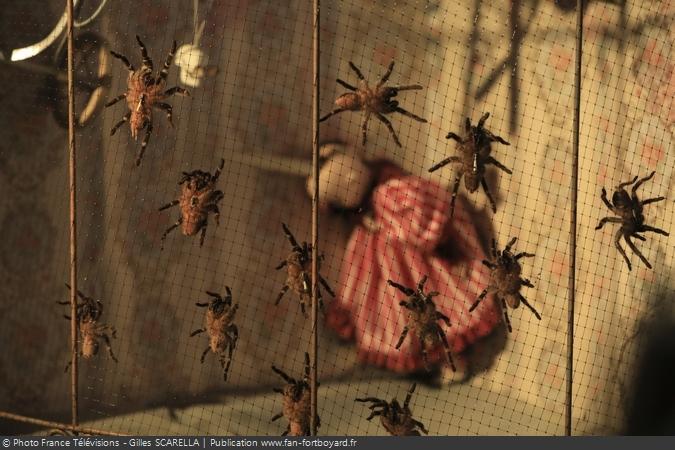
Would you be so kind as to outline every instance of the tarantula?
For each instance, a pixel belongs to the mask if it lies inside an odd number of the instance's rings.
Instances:
[[[470,307],[469,312],[475,310],[488,293],[493,292],[501,302],[503,311],[504,319],[509,331],[512,332],[512,327],[508,315],[507,306],[516,309],[522,302],[527,308],[531,310],[538,320],[541,320],[541,316],[528,302],[520,292],[521,286],[534,287],[531,282],[527,279],[520,278],[522,269],[520,265],[519,260],[524,257],[534,257],[534,254],[523,252],[514,255],[511,250],[517,239],[514,237],[507,245],[503,251],[498,251],[496,245],[496,241],[492,239],[492,253],[493,259],[490,261],[484,260],[481,262],[491,270],[489,284],[481,293],[475,303]]]
[[[272,370],[280,376],[286,381],[286,385],[282,388],[274,388],[274,392],[282,394],[283,398],[283,407],[282,412],[272,417],[271,422],[275,421],[282,417],[286,417],[289,423],[287,428],[282,435],[301,436],[310,436],[311,398],[310,373],[310,363],[309,354],[305,352],[305,360],[304,377],[300,380],[296,380],[277,367],[272,366]],[[320,419],[317,414],[316,419],[317,429],[320,425]]]
[[[209,172],[197,170],[190,172],[183,172],[183,176],[178,184],[182,186],[180,198],[160,207],[159,212],[180,204],[181,215],[177,222],[168,228],[161,237],[162,247],[167,235],[177,227],[182,225],[182,233],[186,236],[193,236],[201,231],[200,246],[203,246],[208,223],[208,217],[212,212],[218,226],[220,213],[218,204],[224,197],[224,192],[215,189],[215,184],[219,177],[224,165],[224,159],[221,159],[220,164],[212,176]]]
[[[420,431],[426,435],[428,432],[423,424],[413,418],[409,405],[413,393],[416,387],[416,383],[413,383],[407,393],[406,397],[402,408],[395,397],[390,403],[375,397],[357,398],[356,402],[371,402],[370,408],[371,412],[367,420],[369,421],[376,416],[380,416],[381,423],[388,432],[394,436],[420,436]]]
[[[164,91],[169,69],[176,49],[175,41],[160,73],[154,78],[153,73],[153,63],[148,55],[147,50],[140,37],[135,36],[140,47],[143,60],[141,68],[136,70],[124,55],[111,51],[112,55],[122,61],[129,71],[127,83],[127,91],[108,102],[105,107],[111,106],[122,100],[126,99],[129,110],[125,116],[111,128],[111,137],[125,122],[129,122],[132,137],[136,139],[141,130],[145,128],[146,132],[136,159],[136,166],[140,164],[153,128],[152,116],[154,107],[166,112],[169,123],[173,126],[172,119],[172,106],[162,101],[176,94],[190,96],[190,92],[180,87],[173,87]]]
[[[300,306],[302,313],[306,316],[306,307],[311,305],[311,275],[312,245],[305,242],[300,246],[286,224],[282,223],[283,230],[292,247],[292,252],[274,269],[279,270],[286,266],[287,270],[287,279],[276,300],[275,305],[278,305],[286,292],[290,289],[298,295],[300,300]],[[335,294],[324,278],[319,273],[318,277],[320,282],[329,294],[334,298]],[[320,290],[318,290],[318,298],[320,307],[323,308],[323,302]],[[323,260],[323,255],[320,255],[319,261]]]
[[[446,358],[452,370],[456,370],[449,345],[445,334],[437,322],[441,320],[449,327],[451,326],[449,318],[436,310],[436,306],[432,298],[440,294],[434,291],[424,294],[424,286],[427,280],[426,274],[418,284],[417,290],[403,286],[389,279],[387,283],[402,292],[409,298],[400,302],[400,305],[407,309],[407,324],[404,328],[395,348],[399,350],[410,330],[419,340],[424,364],[426,369],[430,371],[427,359],[427,352],[442,344],[445,349]]]
[[[513,174],[511,170],[506,167],[490,155],[492,142],[498,142],[505,145],[511,145],[507,141],[485,129],[484,125],[490,114],[486,112],[481,118],[476,126],[472,126],[469,118],[466,118],[465,127],[466,136],[463,138],[452,132],[447,133],[446,139],[452,139],[458,142],[459,156],[451,156],[432,166],[427,172],[433,172],[450,163],[459,163],[459,169],[455,178],[454,183],[451,204],[451,216],[454,215],[455,202],[462,176],[464,176],[465,188],[472,193],[477,192],[480,182],[494,212],[496,212],[496,204],[489,190],[485,177],[486,166],[492,164],[509,174]]]
[[[213,298],[207,303],[196,303],[197,307],[208,308],[205,320],[205,327],[194,331],[190,335],[191,338],[201,333],[206,332],[209,338],[209,345],[202,354],[200,360],[203,365],[207,353],[211,351],[218,356],[219,360],[224,372],[222,378],[226,381],[233,354],[238,338],[238,329],[236,325],[232,323],[235,315],[238,308],[238,304],[232,304],[232,294],[230,288],[226,286],[227,295],[224,299],[217,293],[206,291],[206,294]]]
[[[111,359],[117,363],[118,361],[113,352],[111,346],[110,338],[107,333],[109,331],[112,338],[116,338],[116,329],[111,326],[98,323],[103,312],[103,304],[99,301],[85,295],[78,289],[77,294],[82,301],[82,303],[77,304],[76,316],[80,331],[82,344],[78,354],[87,360],[97,354],[99,349],[99,339],[103,340]],[[70,305],[70,301],[56,302],[61,305]],[[72,362],[70,360],[66,366],[65,371],[69,369]],[[71,320],[71,316],[63,315],[67,320]],[[70,290],[71,286],[66,283],[66,287]]]
[[[606,188],[602,188],[601,199],[605,204],[617,217],[604,217],[595,229],[600,230],[607,222],[621,224],[615,235],[615,245],[625,260],[629,270],[633,270],[630,261],[619,242],[622,236],[631,249],[644,263],[650,270],[652,266],[629,238],[634,237],[642,241],[647,240],[638,233],[647,232],[653,232],[669,237],[669,232],[644,224],[645,218],[643,212],[643,207],[648,204],[663,201],[665,197],[653,198],[641,201],[638,197],[636,191],[643,183],[649,180],[655,175],[654,170],[650,175],[639,180],[637,176],[630,181],[621,183],[616,188],[612,198],[612,204],[608,201]],[[631,195],[623,188],[632,184],[634,184],[631,190]]]
[[[345,93],[339,96],[335,101],[336,108],[319,120],[321,122],[336,114],[347,111],[365,111],[364,117],[361,125],[362,135],[362,144],[365,145],[367,137],[367,128],[371,115],[375,115],[378,119],[386,125],[393,137],[396,144],[400,147],[402,146],[396,133],[391,123],[384,115],[397,112],[423,123],[428,121],[400,107],[398,101],[392,100],[400,91],[411,90],[420,90],[424,88],[420,85],[390,86],[384,86],[393,71],[394,64],[393,60],[375,88],[371,88],[361,71],[350,61],[349,65],[359,78],[358,87],[353,86],[340,79],[336,79],[338,83],[352,92]]]

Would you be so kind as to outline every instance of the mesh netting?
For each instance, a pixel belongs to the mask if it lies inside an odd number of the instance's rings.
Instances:
[[[430,435],[565,434],[571,211],[577,216],[572,429],[574,434],[625,433],[637,364],[655,320],[671,320],[673,242],[657,230],[670,231],[673,216],[674,124],[673,1],[588,1],[584,13],[577,203],[573,205],[576,2],[543,0],[484,1],[480,0],[322,0],[320,30],[320,116],[320,148],[320,265],[323,308],[318,317],[318,410],[322,435],[383,435],[392,430],[387,411],[402,407],[412,386],[411,417],[423,424],[401,423],[398,431],[426,430]],[[98,429],[130,434],[281,435],[289,424],[280,371],[297,381],[298,408],[304,404],[305,353],[311,354],[310,251],[312,215],[312,2],[257,0],[84,0],[76,2],[75,57],[78,187],[78,288],[95,302],[81,309],[80,329],[95,333],[80,341],[79,422]],[[0,409],[47,420],[70,422],[69,325],[66,320],[69,272],[67,109],[65,35],[57,25],[64,1],[5,4],[0,19],[0,134],[0,189],[7,194],[0,207]],[[620,196],[617,184],[652,175],[636,192],[643,204]],[[36,431],[13,422],[0,422],[0,434]],[[309,415],[299,412],[291,432],[307,430]],[[178,44],[166,77],[160,75],[175,40]],[[54,39],[42,48],[29,47],[54,31]],[[151,60],[143,61],[141,42]]]

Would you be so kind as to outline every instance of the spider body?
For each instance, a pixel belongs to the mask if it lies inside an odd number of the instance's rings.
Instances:
[[[213,213],[218,226],[220,212],[217,204],[224,198],[224,193],[214,188],[224,165],[223,158],[212,176],[209,172],[198,170],[190,172],[183,172],[183,176],[179,184],[181,188],[180,198],[160,207],[160,211],[179,205],[180,209],[180,216],[177,222],[167,229],[163,234],[161,239],[163,243],[169,233],[181,225],[182,235],[193,236],[201,231],[200,246],[203,245],[208,224],[208,216]]]
[[[430,370],[427,358],[427,352],[441,345],[444,347],[447,361],[453,371],[456,370],[446,335],[438,323],[439,319],[449,327],[451,326],[449,318],[438,311],[432,297],[439,295],[438,291],[424,294],[424,286],[427,280],[426,274],[418,284],[417,290],[403,286],[389,279],[387,283],[402,292],[409,297],[399,303],[406,309],[407,321],[395,349],[400,348],[409,332],[419,339],[423,361],[426,369]]]
[[[395,397],[390,403],[375,397],[357,398],[356,402],[368,402],[372,403],[370,406],[371,412],[367,420],[370,421],[376,416],[380,416],[380,420],[384,428],[393,436],[421,436],[420,431],[426,435],[428,432],[423,424],[413,418],[409,405],[413,393],[416,387],[416,383],[412,383],[402,407]]]
[[[308,353],[305,353],[305,360],[304,377],[300,380],[296,380],[277,367],[272,366],[272,370],[285,380],[286,384],[281,388],[276,388],[273,390],[283,396],[283,403],[282,412],[274,416],[270,421],[275,421],[284,416],[288,421],[288,426],[286,430],[282,435],[299,436],[310,436],[311,400],[310,371],[310,362]],[[317,427],[321,426],[318,414],[316,418]]]
[[[116,338],[116,331],[114,327],[100,323],[100,319],[103,312],[103,303],[85,295],[78,289],[77,294],[82,303],[79,303],[76,308],[76,317],[81,339],[81,345],[79,351],[80,356],[88,360],[99,353],[99,340],[103,340],[111,359],[116,362],[118,361],[111,348],[110,337]],[[56,302],[61,305],[70,305],[70,301]],[[71,320],[71,316],[63,315],[67,320]],[[72,362],[67,363],[66,370],[68,370]],[[66,287],[70,290],[70,285],[66,284]]]
[[[642,241],[647,240],[638,233],[652,232],[666,236],[670,236],[668,232],[645,224],[644,205],[661,201],[666,197],[660,197],[644,200],[640,200],[637,194],[637,189],[645,182],[650,180],[656,173],[652,173],[646,177],[639,180],[637,176],[630,181],[619,184],[612,196],[612,203],[607,198],[607,191],[603,187],[601,197],[605,205],[618,217],[604,217],[595,229],[600,230],[606,223],[619,223],[620,226],[615,235],[615,245],[625,260],[629,270],[632,270],[631,263],[620,243],[622,237],[631,249],[643,262],[649,269],[653,268],[646,258],[639,250],[631,239],[633,237]],[[632,184],[631,195],[624,188]]]
[[[371,87],[359,69],[350,61],[350,67],[356,74],[359,80],[356,87],[340,79],[336,79],[338,83],[352,92],[340,95],[335,101],[335,109],[319,120],[324,121],[333,115],[348,111],[364,111],[364,117],[361,125],[362,135],[362,144],[365,145],[367,138],[367,130],[371,115],[377,117],[388,129],[397,145],[402,146],[392,124],[385,116],[392,113],[398,112],[419,122],[426,123],[426,120],[400,107],[398,101],[393,99],[399,92],[407,90],[420,90],[424,88],[419,85],[393,86],[384,86],[393,71],[394,61],[390,63],[387,71],[375,87]]]
[[[468,192],[475,193],[481,185],[491,205],[493,212],[496,212],[496,204],[491,194],[485,178],[486,166],[494,165],[509,174],[513,172],[491,156],[491,142],[498,142],[505,145],[510,145],[507,141],[485,129],[484,125],[490,114],[486,112],[481,118],[477,125],[473,126],[467,117],[465,124],[465,136],[463,137],[451,132],[445,138],[455,140],[458,144],[458,155],[449,157],[431,167],[428,171],[433,172],[451,163],[456,163],[458,170],[454,181],[451,205],[451,215],[454,215],[455,202],[461,180],[464,176],[464,183]]]
[[[307,307],[311,307],[311,296],[312,284],[311,277],[312,245],[305,242],[301,245],[299,244],[285,223],[282,223],[283,230],[292,247],[292,251],[276,268],[277,271],[285,267],[287,274],[286,280],[275,302],[277,306],[288,290],[292,290],[299,298],[301,311],[306,317],[307,313]],[[335,294],[324,278],[319,274],[319,281],[331,296],[335,298]],[[319,289],[318,294],[319,305],[323,308],[323,302],[321,292]],[[319,260],[323,259],[322,255]]]
[[[157,76],[153,76],[153,63],[148,54],[145,46],[139,36],[135,36],[141,49],[143,61],[140,68],[136,69],[124,55],[111,51],[112,55],[122,61],[130,72],[127,79],[127,91],[108,102],[105,106],[109,107],[126,98],[129,110],[125,116],[111,128],[111,137],[124,123],[129,122],[132,137],[136,140],[142,129],[146,130],[136,161],[136,166],[140,165],[153,128],[153,108],[162,109],[166,114],[169,122],[173,127],[172,118],[172,106],[163,101],[176,94],[190,96],[189,92],[181,87],[175,87],[165,90],[168,73],[176,48],[175,41],[161,71]]]
[[[238,308],[238,304],[232,304],[232,294],[230,288],[226,287],[227,296],[224,298],[219,294],[207,291],[205,293],[212,298],[210,302],[206,303],[196,303],[197,307],[207,308],[205,320],[205,327],[194,331],[189,335],[192,337],[204,332],[206,332],[209,338],[209,345],[202,354],[200,360],[203,365],[206,356],[211,350],[218,358],[223,370],[223,377],[226,382],[229,369],[238,338],[238,327],[233,323],[234,317]]]
[[[514,237],[507,245],[503,251],[497,250],[495,239],[492,240],[492,261],[483,260],[482,263],[490,269],[490,276],[488,286],[483,290],[474,304],[470,307],[469,311],[475,310],[488,293],[494,293],[501,302],[503,311],[504,319],[509,331],[512,332],[512,327],[507,310],[507,306],[513,309],[518,308],[521,303],[531,310],[538,320],[542,320],[540,314],[534,309],[520,292],[521,286],[534,287],[529,280],[521,278],[522,269],[519,260],[524,257],[534,257],[534,254],[523,252],[514,255],[511,250],[517,239]]]

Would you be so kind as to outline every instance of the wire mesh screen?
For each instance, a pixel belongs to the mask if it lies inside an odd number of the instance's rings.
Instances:
[[[317,409],[320,435],[429,434],[433,435],[564,434],[568,368],[573,366],[572,425],[573,434],[622,433],[629,415],[637,361],[647,346],[642,339],[655,321],[672,318],[670,294],[673,157],[673,1],[587,1],[583,13],[583,64],[576,68],[577,14],[574,1],[528,0],[493,2],[478,0],[321,0],[319,36],[319,275],[312,280],[312,251],[313,4],[307,1],[219,0],[75,0],[74,69],[76,100],[79,327],[79,422],[99,430],[132,434],[278,435],[310,433],[310,365],[318,364]],[[7,195],[0,205],[0,343],[0,410],[58,422],[70,422],[69,310],[69,262],[66,58],[64,1],[6,4],[0,17],[1,108],[0,185]],[[570,277],[575,281],[573,360],[569,360]],[[580,70],[579,149],[575,152],[575,70]],[[311,320],[313,282],[321,293],[317,324]],[[4,434],[33,431],[10,422],[0,422]],[[577,217],[576,247],[571,239],[570,217]],[[318,354],[312,354],[312,332],[318,332]]]

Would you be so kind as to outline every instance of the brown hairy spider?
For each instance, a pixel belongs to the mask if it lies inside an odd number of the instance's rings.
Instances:
[[[82,344],[79,353],[83,358],[88,359],[92,357],[98,353],[99,347],[98,339],[102,339],[112,360],[117,363],[118,361],[113,352],[111,346],[110,339],[107,333],[109,331],[113,339],[116,338],[116,331],[114,327],[98,323],[103,312],[103,304],[99,301],[85,295],[78,289],[77,294],[82,301],[82,303],[77,304],[76,316],[81,336],[81,340]],[[56,302],[61,305],[70,305],[70,301]],[[69,369],[72,362],[70,360],[66,366],[65,371]],[[63,315],[67,320],[71,320],[71,316]],[[71,286],[66,283],[66,287],[70,290]]]
[[[413,393],[416,387],[416,383],[413,383],[407,393],[406,398],[402,407],[395,397],[390,403],[375,397],[357,398],[356,402],[371,402],[370,408],[371,412],[367,420],[369,421],[376,416],[380,416],[381,423],[388,432],[394,436],[420,436],[420,431],[426,435],[428,432],[423,424],[413,418],[409,405]]]
[[[217,226],[219,222],[220,211],[217,204],[224,198],[224,192],[215,189],[215,184],[221,173],[225,161],[221,158],[220,164],[212,176],[209,172],[198,170],[190,172],[182,172],[183,176],[178,184],[182,186],[180,198],[160,207],[159,212],[180,204],[181,214],[177,222],[168,228],[161,237],[162,247],[167,235],[177,227],[182,225],[182,233],[186,236],[193,236],[201,231],[200,246],[203,246],[208,223],[208,215],[213,213]]]
[[[362,131],[362,145],[366,144],[368,122],[373,114],[386,125],[393,137],[396,144],[400,147],[402,146],[391,122],[383,115],[397,112],[423,123],[428,121],[400,107],[398,101],[392,100],[400,91],[411,90],[420,90],[424,88],[420,85],[390,86],[384,86],[393,71],[394,61],[391,62],[386,72],[374,89],[370,87],[362,72],[350,61],[349,65],[359,79],[359,86],[355,87],[340,79],[336,79],[339,84],[353,92],[345,93],[339,96],[335,101],[336,108],[319,120],[321,122],[336,114],[347,111],[365,111],[361,127]]]
[[[312,245],[305,242],[300,246],[286,224],[282,223],[283,230],[292,247],[292,252],[274,269],[279,270],[286,266],[287,270],[287,279],[276,300],[275,305],[278,305],[286,292],[290,289],[297,294],[300,300],[300,307],[303,315],[307,316],[306,307],[311,305],[311,275]],[[319,273],[318,277],[320,282],[329,294],[334,298],[335,294],[324,278]],[[318,289],[318,298],[320,307],[323,309],[323,302],[321,291]],[[323,260],[323,255],[320,255],[319,261]]]
[[[222,298],[220,294],[206,291],[206,294],[213,298],[207,303],[195,303],[199,307],[207,307],[205,322],[205,327],[194,331],[190,335],[191,338],[201,333],[206,332],[209,338],[209,345],[204,351],[201,356],[200,361],[203,365],[207,353],[211,351],[217,356],[224,372],[222,378],[226,381],[233,354],[238,338],[238,329],[236,325],[232,323],[235,315],[238,308],[238,304],[232,304],[232,294],[230,288],[226,286],[226,297]]]
[[[449,345],[445,334],[437,322],[441,320],[449,327],[451,326],[449,318],[436,310],[436,306],[432,298],[440,294],[434,291],[424,294],[424,286],[428,277],[425,275],[418,284],[417,290],[403,286],[389,279],[388,284],[396,288],[408,296],[407,300],[403,300],[399,304],[407,309],[407,324],[404,328],[395,348],[399,350],[410,330],[419,339],[423,360],[426,370],[430,370],[427,359],[427,352],[442,344],[445,349],[446,358],[452,370],[456,370]]]
[[[280,376],[286,381],[286,385],[282,388],[273,388],[274,392],[282,394],[283,398],[283,407],[282,412],[272,417],[271,422],[275,421],[284,416],[289,423],[287,428],[282,435],[301,436],[306,436],[310,435],[311,396],[310,375],[310,363],[309,354],[305,352],[305,362],[304,377],[300,380],[296,380],[288,375],[279,368],[272,366],[272,370]],[[318,414],[316,417],[317,429],[320,425],[320,420]]]
[[[606,188],[602,188],[601,198],[605,204],[617,217],[604,217],[595,229],[599,230],[608,222],[621,224],[615,235],[615,245],[625,260],[629,270],[632,270],[630,261],[619,242],[622,236],[631,249],[644,263],[650,270],[652,266],[629,238],[634,237],[642,241],[647,240],[638,233],[647,232],[653,232],[669,237],[669,232],[644,224],[645,218],[643,212],[643,207],[648,204],[663,201],[665,197],[652,198],[642,201],[638,198],[636,191],[644,182],[650,180],[655,174],[654,170],[650,175],[639,180],[637,176],[630,181],[621,183],[617,186],[612,198],[612,203],[608,202]],[[634,184],[631,190],[632,196],[623,188],[630,185]]]
[[[464,176],[465,187],[471,193],[477,192],[480,183],[483,188],[494,212],[496,212],[496,204],[489,190],[485,177],[486,166],[492,164],[509,174],[513,172],[491,156],[491,142],[498,142],[505,145],[511,145],[507,141],[485,129],[484,125],[490,114],[486,112],[481,118],[476,126],[472,126],[469,118],[466,118],[465,127],[466,136],[463,138],[452,132],[447,133],[446,139],[453,139],[458,142],[458,148],[459,156],[451,156],[432,166],[427,172],[433,172],[450,163],[459,163],[459,169],[455,178],[454,183],[451,204],[451,216],[454,215],[455,201],[462,176]]]
[[[136,159],[136,166],[140,164],[153,128],[152,116],[154,107],[166,112],[169,123],[173,126],[172,119],[172,106],[162,101],[169,97],[178,94],[186,96],[190,95],[188,91],[180,87],[173,87],[164,91],[169,69],[177,46],[175,41],[160,73],[154,78],[153,73],[153,63],[148,55],[147,50],[139,36],[135,36],[140,47],[143,60],[141,68],[137,70],[124,55],[111,51],[112,55],[122,61],[129,71],[127,83],[128,88],[126,92],[116,97],[107,103],[105,107],[111,106],[126,98],[129,111],[111,130],[111,137],[125,122],[129,122],[132,137],[136,139],[142,129],[146,127],[146,132]]]
[[[496,241],[492,239],[492,253],[493,259],[490,261],[484,260],[481,262],[491,270],[489,285],[483,290],[474,304],[470,307],[469,312],[475,310],[488,293],[494,292],[496,296],[501,302],[503,311],[504,319],[509,331],[512,332],[512,328],[507,311],[507,304],[511,309],[516,309],[522,302],[527,308],[531,310],[538,320],[541,320],[541,316],[528,302],[520,292],[521,286],[534,287],[531,282],[527,279],[520,278],[522,269],[518,260],[524,257],[534,257],[534,254],[523,252],[514,255],[511,250],[517,239],[514,237],[507,245],[503,251],[498,251],[496,245]]]

